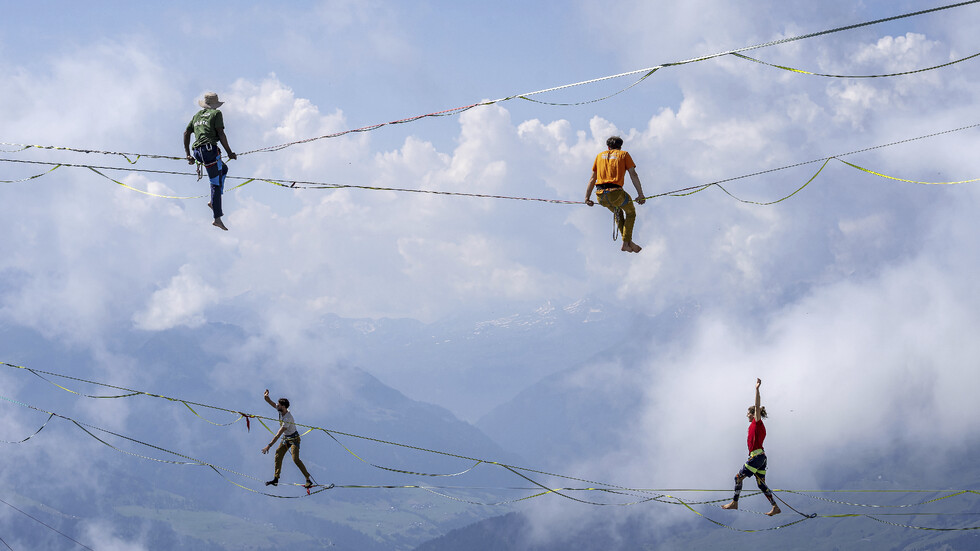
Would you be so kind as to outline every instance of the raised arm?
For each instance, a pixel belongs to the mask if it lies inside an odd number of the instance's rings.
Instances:
[[[636,190],[637,194],[637,198],[636,202],[640,204],[645,204],[645,198],[641,186],[640,180],[635,168],[629,168],[628,171],[631,180]]]
[[[269,450],[275,443],[283,433],[285,429],[285,425],[281,425],[279,429],[275,434],[273,440],[265,447],[260,451],[264,454],[268,453]],[[267,388],[264,393],[264,398],[267,403],[278,410],[276,402],[273,402],[269,396],[269,391]]]
[[[757,377],[757,382],[755,386],[755,402],[754,415],[755,421],[759,421],[761,418],[760,414],[761,408],[761,398],[760,393],[761,379]]]

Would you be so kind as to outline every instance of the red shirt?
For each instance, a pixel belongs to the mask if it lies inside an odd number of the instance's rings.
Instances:
[[[763,448],[763,442],[766,436],[766,429],[764,424],[761,419],[757,421],[755,420],[751,420],[748,430],[747,444],[749,452]]]

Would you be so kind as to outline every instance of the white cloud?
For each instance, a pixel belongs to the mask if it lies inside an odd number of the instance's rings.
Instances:
[[[85,543],[101,550],[112,551],[144,551],[150,549],[144,543],[127,539],[118,535],[116,527],[106,522],[96,520],[83,523],[84,536],[80,540]]]
[[[697,338],[683,349],[655,350],[646,371],[625,376],[613,369],[613,380],[629,388],[638,384],[647,388],[646,409],[628,430],[645,438],[624,440],[623,449],[614,450],[582,469],[601,469],[609,480],[648,480],[653,464],[655,483],[665,487],[727,487],[745,452],[745,408],[752,403],[754,378],[762,378],[762,399],[769,412],[767,446],[773,483],[787,488],[813,484],[819,474],[833,468],[836,454],[844,449],[853,455],[905,444],[912,454],[921,452],[920,441],[928,440],[933,454],[980,436],[974,420],[980,413],[980,406],[971,394],[980,380],[974,365],[980,349],[971,333],[980,321],[975,293],[962,294],[970,287],[968,274],[937,270],[929,259],[919,258],[885,271],[879,277],[863,281],[843,281],[815,289],[812,294],[773,313],[762,329],[742,326],[739,319],[708,315],[701,321]]]
[[[924,34],[909,32],[902,36],[885,36],[878,39],[875,43],[863,46],[853,55],[854,63],[869,65],[876,64],[883,64],[888,73],[922,69],[935,62],[935,58],[929,54],[941,47],[940,42],[928,40]]]
[[[63,53],[49,52],[40,58],[41,64],[4,68],[14,74],[0,88],[0,98],[8,108],[3,112],[8,140],[22,140],[27,143],[81,147],[95,143],[127,152],[134,142],[143,141],[141,124],[132,124],[135,113],[157,113],[177,105],[180,101],[171,76],[167,76],[157,57],[135,43],[104,42]]]
[[[806,192],[776,207],[742,207],[714,189],[686,198],[660,197],[638,209],[637,241],[647,248],[640,256],[622,254],[608,239],[608,218],[603,211],[578,207],[360,190],[288,190],[257,182],[225,195],[229,234],[212,233],[203,201],[171,201],[91,185],[90,177],[68,172],[79,187],[59,190],[46,210],[59,213],[54,219],[37,209],[18,231],[28,239],[6,245],[7,267],[34,274],[9,294],[2,307],[30,323],[67,332],[97,327],[123,312],[147,329],[202,323],[204,310],[247,293],[271,299],[268,310],[296,308],[312,319],[328,310],[346,315],[437,317],[451,311],[462,297],[473,307],[499,300],[531,300],[549,293],[613,292],[651,311],[687,295],[745,305],[761,294],[777,302],[786,290],[861,271],[859,259],[871,248],[876,262],[888,263],[898,252],[896,226],[908,222],[868,200],[837,215],[838,199],[822,192],[851,169],[831,166]],[[425,125],[389,127],[382,131],[407,133],[399,148],[375,151],[370,133],[318,141],[273,153],[257,153],[230,163],[232,177],[256,175],[377,186],[581,199],[594,155],[609,134],[623,134],[638,164],[646,193],[654,194],[808,158],[847,149],[853,128],[889,105],[893,92],[848,84],[835,88],[818,79],[793,78],[766,89],[755,86],[763,73],[734,72],[723,87],[712,87],[708,65],[694,72],[682,67],[656,73],[648,82],[677,82],[683,93],[676,109],[655,101],[640,109],[624,128],[597,114],[583,128],[561,118],[512,121],[506,104],[473,109],[458,116],[455,150],[442,149],[426,136]],[[273,73],[256,80],[239,78],[221,91],[229,137],[237,151],[344,130],[348,120],[339,105],[326,112]],[[727,186],[736,194],[760,201],[780,196],[813,174],[808,166],[800,171],[738,181]],[[937,41],[912,34],[850,47],[866,56],[937,54]],[[158,193],[189,195],[207,190],[188,178],[128,176],[125,181]],[[142,90],[157,76],[167,104],[166,71],[136,47],[127,56],[145,67],[134,83],[116,82],[119,88]],[[123,102],[115,115],[157,127],[158,113],[148,119],[139,103]],[[123,79],[108,67],[108,52],[96,49],[85,63],[92,73]],[[27,253],[25,246],[42,247],[59,242],[60,263]],[[77,86],[73,71],[45,83],[58,91]],[[199,284],[222,291],[206,301],[187,290]],[[44,79],[21,68],[19,86],[37,87]],[[884,131],[860,135],[860,145],[879,143]],[[728,86],[760,95],[748,101],[725,90]],[[875,229],[847,230],[860,220],[876,220]],[[102,272],[107,265],[116,268],[111,286]],[[88,119],[70,120],[81,129],[92,124]],[[192,110],[174,107],[181,120]],[[800,48],[792,56],[813,54]],[[858,198],[871,195],[855,188]],[[103,243],[114,243],[107,255]]]
[[[220,300],[219,291],[205,282],[195,271],[193,267],[185,264],[179,268],[178,274],[172,277],[168,285],[152,294],[145,309],[132,317],[137,328],[148,330],[164,330],[180,325],[191,327],[201,326],[206,320],[202,312],[209,306]]]
[[[603,296],[649,314],[691,299],[703,305],[706,319],[690,349],[670,350],[648,371],[630,375],[617,368],[601,384],[646,385],[649,403],[635,426],[645,437],[584,465],[618,480],[665,480],[713,487],[728,484],[744,450],[744,412],[755,376],[762,376],[770,420],[774,483],[805,482],[826,462],[811,450],[837,445],[872,448],[880,434],[945,442],[974,433],[977,408],[968,391],[977,387],[974,284],[969,275],[977,272],[976,186],[926,188],[882,179],[833,163],[800,195],[774,206],[741,206],[715,188],[687,197],[657,197],[638,209],[636,240],[646,248],[640,255],[623,254],[612,240],[608,212],[577,206],[363,190],[289,190],[258,182],[225,194],[227,235],[212,228],[205,200],[174,201],[137,195],[82,169],[63,168],[30,183],[1,187],[7,238],[0,240],[0,314],[7,320],[93,351],[104,379],[123,382],[140,371],[106,343],[121,324],[152,331],[203,324],[221,307],[232,308],[259,333],[206,377],[237,389],[264,375],[237,371],[234,358],[272,356],[290,362],[287,378],[326,386],[343,346],[308,330],[323,315],[437,318],[465,309],[508,308],[557,297]],[[638,86],[606,102],[565,109],[510,103],[254,155],[230,162],[231,174],[374,186],[581,200],[594,157],[609,134],[624,135],[648,194],[656,194],[957,127],[972,121],[977,101],[973,61],[917,76],[869,81],[827,80],[729,58],[661,70]],[[204,77],[222,96],[230,143],[239,152],[394,118],[392,103],[434,110],[477,88],[482,98],[514,82],[483,64],[499,51],[474,43],[423,60],[429,31],[402,24],[393,6],[350,1],[291,15],[288,35],[257,32],[288,17],[261,9],[234,11],[234,22],[212,35],[242,63],[221,55]],[[5,56],[0,95],[4,140],[180,154],[179,136],[203,88],[191,77],[188,58],[151,53],[182,50],[159,29],[149,43],[100,41],[91,45],[79,34],[17,65]],[[763,2],[746,11],[724,1],[656,6],[648,2],[625,3],[616,21],[591,17],[593,6],[582,4],[583,18],[603,50],[561,52],[592,75],[687,58],[872,18],[866,3]],[[973,11],[959,10],[893,36],[876,29],[766,49],[759,58],[806,69],[855,74],[907,70],[955,58],[974,35]],[[861,154],[855,161],[876,170],[924,181],[974,178],[975,134],[960,133]],[[725,183],[734,194],[761,202],[783,196],[807,180],[817,168],[813,165]],[[159,194],[198,195],[207,187],[192,177],[119,173],[124,182]],[[130,411],[118,400],[112,405],[87,403],[78,409],[102,425],[126,424]],[[50,459],[59,472],[83,466],[78,478],[95,486],[98,476],[81,456],[94,443]],[[24,159],[111,163],[115,158],[29,150]],[[32,428],[32,417],[3,414],[11,433]],[[188,171],[186,164],[142,159],[135,167]],[[535,70],[537,56],[523,53],[513,69]],[[79,448],[72,433],[48,450]],[[547,81],[563,69],[547,67],[536,74]],[[111,546],[140,548],[112,535]],[[877,10],[895,10],[889,2],[871,2]],[[344,105],[333,97],[364,96]],[[669,32],[649,32],[668,20]]]

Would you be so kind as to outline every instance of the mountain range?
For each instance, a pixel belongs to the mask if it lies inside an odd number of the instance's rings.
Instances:
[[[784,529],[744,534],[657,502],[619,508],[580,506],[576,522],[542,540],[539,517],[562,499],[555,494],[514,502],[535,493],[533,484],[500,464],[525,468],[533,481],[539,471],[583,474],[574,470],[634,437],[621,430],[642,406],[643,395],[626,374],[650,368],[649,351],[687,340],[701,310],[699,304],[680,305],[659,316],[644,316],[589,299],[560,307],[550,303],[524,313],[435,321],[346,319],[329,315],[307,331],[344,346],[331,356],[284,349],[240,325],[219,322],[152,332],[121,328],[99,347],[67,343],[7,321],[0,328],[0,360],[73,378],[45,377],[81,395],[117,395],[122,392],[81,382],[93,380],[171,397],[85,398],[11,367],[0,371],[2,417],[8,430],[0,439],[15,442],[37,428],[46,417],[23,404],[68,416],[89,427],[89,434],[63,418],[55,418],[27,443],[3,445],[2,499],[26,514],[0,506],[8,533],[2,536],[14,548],[76,549],[75,545],[38,521],[91,546],[100,535],[139,542],[149,549],[385,549],[437,551],[445,549],[550,551],[556,549],[745,549],[763,546],[793,549],[845,549],[841,542],[874,549],[978,549],[978,532],[903,529],[864,517],[805,519],[788,510],[779,522],[804,521]],[[819,473],[819,488],[884,489],[934,486],[937,490],[980,488],[980,471],[975,460],[980,443],[968,442],[925,468],[897,442],[877,455],[847,456]],[[197,404],[268,417],[264,423],[275,430],[274,411],[263,403],[260,392],[267,387],[290,396],[297,422],[323,428],[303,435],[302,458],[321,486],[308,495],[296,485],[302,479],[287,456],[281,486],[273,489],[262,483],[271,476],[271,456],[258,453],[270,437],[255,417],[247,431],[235,414]],[[883,516],[886,521],[962,529],[975,524],[976,494],[938,501],[929,511],[937,517]],[[750,512],[726,512],[708,504],[697,509],[707,517],[738,527]],[[807,512],[834,513],[836,508],[794,497]],[[189,457],[219,468],[173,464]],[[909,496],[895,495],[881,504],[898,504]],[[752,523],[761,530],[775,524]]]

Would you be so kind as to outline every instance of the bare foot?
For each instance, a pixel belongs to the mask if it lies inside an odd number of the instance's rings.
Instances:
[[[723,509],[730,510],[736,510],[738,509],[738,505],[737,501],[732,501],[727,504],[722,506]]]
[[[771,516],[778,514],[782,513],[781,512],[780,508],[778,507],[779,506],[774,504],[772,508],[766,515]]]
[[[214,219],[213,225],[223,230],[228,231],[228,229],[223,223],[220,218],[215,218],[217,219]]]
[[[621,249],[622,251],[629,252],[637,253],[641,251],[642,247],[631,241],[624,241],[623,245]]]

